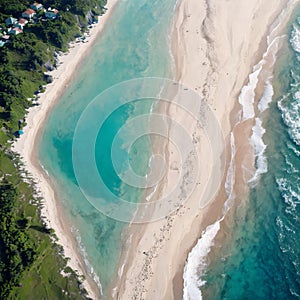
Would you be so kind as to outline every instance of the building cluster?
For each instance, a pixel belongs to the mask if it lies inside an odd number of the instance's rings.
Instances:
[[[35,18],[37,14],[43,18],[47,19],[52,20],[56,19],[59,15],[59,11],[55,8],[51,8],[45,9],[42,4],[38,3],[34,2],[36,3],[31,4],[29,8],[23,12],[19,18],[18,19],[13,17],[12,16],[6,19],[5,21],[7,28],[5,29],[0,28],[0,47],[3,47],[8,40],[9,40],[11,35],[17,35],[23,32],[24,28],[28,23],[29,22]]]

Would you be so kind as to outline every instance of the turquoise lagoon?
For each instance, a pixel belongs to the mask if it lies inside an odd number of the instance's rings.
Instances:
[[[80,66],[75,77],[66,89],[58,103],[54,108],[48,118],[42,133],[39,144],[39,158],[42,165],[48,172],[57,187],[60,201],[62,205],[63,213],[71,224],[80,249],[88,268],[104,291],[108,288],[116,273],[120,255],[122,231],[126,224],[112,219],[105,216],[95,209],[85,198],[78,186],[72,163],[72,145],[75,127],[82,113],[95,97],[108,88],[123,81],[141,77],[172,77],[173,62],[170,53],[170,43],[169,38],[176,4],[176,0],[132,0],[118,2],[103,32]],[[110,148],[113,137],[119,129],[131,116],[149,112],[151,108],[151,102],[146,101],[141,103],[132,103],[115,111],[106,123],[96,144],[97,154],[96,159],[105,183],[115,195],[121,193],[136,201],[140,201],[142,197],[141,191],[121,184],[120,180],[114,171],[110,156]],[[150,141],[145,137],[138,140],[129,154],[129,159],[134,162],[132,167],[142,176],[147,173],[148,162],[151,152]],[[118,99],[109,99],[106,101],[118,101]],[[120,152],[122,156],[128,154]]]

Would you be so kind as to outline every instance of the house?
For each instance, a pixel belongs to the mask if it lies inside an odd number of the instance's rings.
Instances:
[[[45,14],[46,18],[51,19],[55,19],[59,16],[58,12],[59,13],[57,9],[54,9],[48,8],[47,12]]]
[[[11,35],[17,35],[23,32],[20,28],[16,27],[15,27],[11,29],[10,29],[8,33]]]
[[[7,26],[9,26],[14,25],[17,21],[17,19],[12,17],[10,17],[6,19],[5,22]]]
[[[36,13],[35,11],[29,8],[30,9],[28,9],[24,12],[22,13],[22,17],[28,19],[34,18],[33,17]]]
[[[28,22],[29,21],[23,18],[19,19],[18,21],[14,26],[19,28],[23,30],[23,29]]]
[[[36,11],[40,11],[43,7],[43,5],[39,3],[35,2],[29,6],[31,7],[30,8]]]
[[[5,41],[8,41],[10,38],[10,36],[6,34],[2,36],[1,39]]]

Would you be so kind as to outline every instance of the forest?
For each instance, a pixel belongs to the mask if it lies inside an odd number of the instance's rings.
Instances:
[[[10,35],[10,39],[0,49],[0,176],[0,299],[87,299],[86,293],[81,284],[83,279],[67,266],[67,261],[60,246],[55,243],[55,234],[52,229],[46,228],[40,217],[40,209],[42,202],[35,190],[35,183],[25,171],[19,157],[10,148],[12,141],[17,138],[16,134],[26,123],[26,112],[29,107],[37,103],[39,93],[43,92],[49,78],[45,73],[56,66],[55,54],[67,51],[69,42],[82,35],[97,17],[105,12],[106,0],[49,0],[40,2],[46,8],[51,7],[59,10],[59,15],[56,19],[46,20],[39,13],[27,24],[22,33],[15,35]],[[14,0],[1,0],[0,5],[0,32],[2,37],[7,26],[5,20],[10,17],[18,18],[34,2]],[[61,276],[62,271],[69,276]]]

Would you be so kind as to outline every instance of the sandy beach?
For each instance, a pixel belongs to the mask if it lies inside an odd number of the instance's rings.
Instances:
[[[267,81],[271,76],[275,57],[280,44],[280,35],[293,10],[297,1],[281,1],[277,0],[263,1],[221,1],[183,0],[178,3],[173,32],[172,48],[177,68],[176,79],[198,93],[213,109],[223,131],[227,151],[219,149],[226,164],[226,170],[231,162],[230,137],[232,131],[235,141],[234,171],[237,179],[232,188],[241,201],[248,190],[246,182],[255,174],[253,148],[249,141],[254,123],[254,117],[247,111],[247,107],[251,108],[252,102],[257,102],[262,95]],[[224,203],[227,198],[225,186],[226,174],[218,170],[212,170],[212,159],[209,155],[209,147],[202,145],[198,149],[207,159],[202,161],[199,179],[199,185],[179,209],[164,219],[156,222],[141,225],[131,224],[129,228],[130,244],[124,247],[123,256],[120,263],[119,276],[113,289],[113,299],[183,299],[183,274],[188,254],[195,245],[206,227],[222,217]],[[203,208],[199,208],[199,198],[203,197],[209,171],[216,178],[220,178],[220,189],[210,203]],[[172,174],[169,172],[164,179],[164,183],[156,194],[157,199],[174,185]],[[171,106],[166,110],[172,119],[182,123],[185,118]],[[188,127],[192,137],[202,136],[196,124],[189,122]],[[178,159],[172,155],[170,144],[165,146],[169,166]],[[249,78],[251,73],[256,80],[254,85]],[[186,299],[194,299],[186,295]]]
[[[37,188],[40,195],[43,198],[41,214],[43,219],[49,228],[54,229],[59,244],[63,246],[65,256],[69,258],[68,265],[80,275],[84,275],[86,279],[82,284],[92,299],[99,299],[100,295],[100,289],[92,279],[87,272],[85,266],[77,248],[76,242],[72,234],[71,229],[60,210],[60,206],[56,198],[56,194],[48,176],[41,167],[38,159],[36,146],[38,139],[39,133],[50,111],[62,94],[65,88],[76,73],[77,68],[90,50],[99,35],[103,29],[115,6],[118,0],[110,0],[106,6],[107,11],[103,16],[99,17],[99,23],[91,28],[86,43],[71,43],[69,52],[59,57],[60,64],[57,69],[49,73],[55,78],[52,83],[47,85],[46,90],[43,94],[39,94],[39,106],[35,106],[29,109],[26,119],[26,125],[24,128],[24,133],[13,145],[13,150],[20,154],[25,166],[37,184]]]
[[[220,143],[217,147],[218,158],[212,156],[208,142],[198,143],[205,140],[203,131],[193,119],[187,119],[183,113],[171,105],[159,108],[166,112],[172,120],[185,124],[185,128],[191,135],[202,158],[196,188],[179,208],[162,220],[145,224],[130,224],[126,231],[126,236],[131,238],[124,244],[116,281],[112,285],[112,299],[182,299],[184,286],[183,275],[188,255],[197,242],[206,227],[222,217],[224,203],[228,196],[225,185],[227,171],[232,160],[230,138],[232,132],[235,139],[234,169],[236,180],[233,187],[235,194],[241,196],[248,192],[246,183],[255,174],[253,148],[249,141],[254,123],[254,117],[247,118],[246,105],[261,98],[267,81],[271,77],[275,54],[280,45],[280,35],[297,1],[280,0],[260,1],[179,0],[174,18],[172,37],[172,50],[176,65],[175,79],[197,93],[211,108],[222,129],[225,147]],[[40,105],[30,108],[26,120],[25,133],[13,144],[13,149],[20,154],[27,170],[31,173],[37,184],[38,191],[44,200],[41,214],[48,227],[53,228],[64,250],[65,256],[70,258],[68,265],[80,275],[85,275],[84,286],[92,300],[102,298],[100,289],[87,272],[70,227],[60,210],[60,205],[49,177],[40,165],[36,150],[39,133],[49,113],[76,72],[82,61],[103,29],[105,24],[118,0],[108,0],[108,11],[90,31],[87,43],[73,43],[68,53],[60,57],[61,65],[51,73],[54,80],[39,97]],[[170,143],[162,145],[153,145],[156,151],[164,155],[168,163],[168,171],[152,199],[159,198],[167,193],[173,188],[176,177],[172,168],[179,160]],[[207,194],[215,196],[203,208],[199,203],[207,193],[207,189],[212,190]],[[256,84],[249,83],[249,75],[254,73],[259,70]],[[216,179],[217,186],[208,186],[210,176]],[[214,160],[220,160],[224,163],[215,168]],[[170,134],[175,130],[170,126]],[[243,100],[245,105],[240,105]]]

